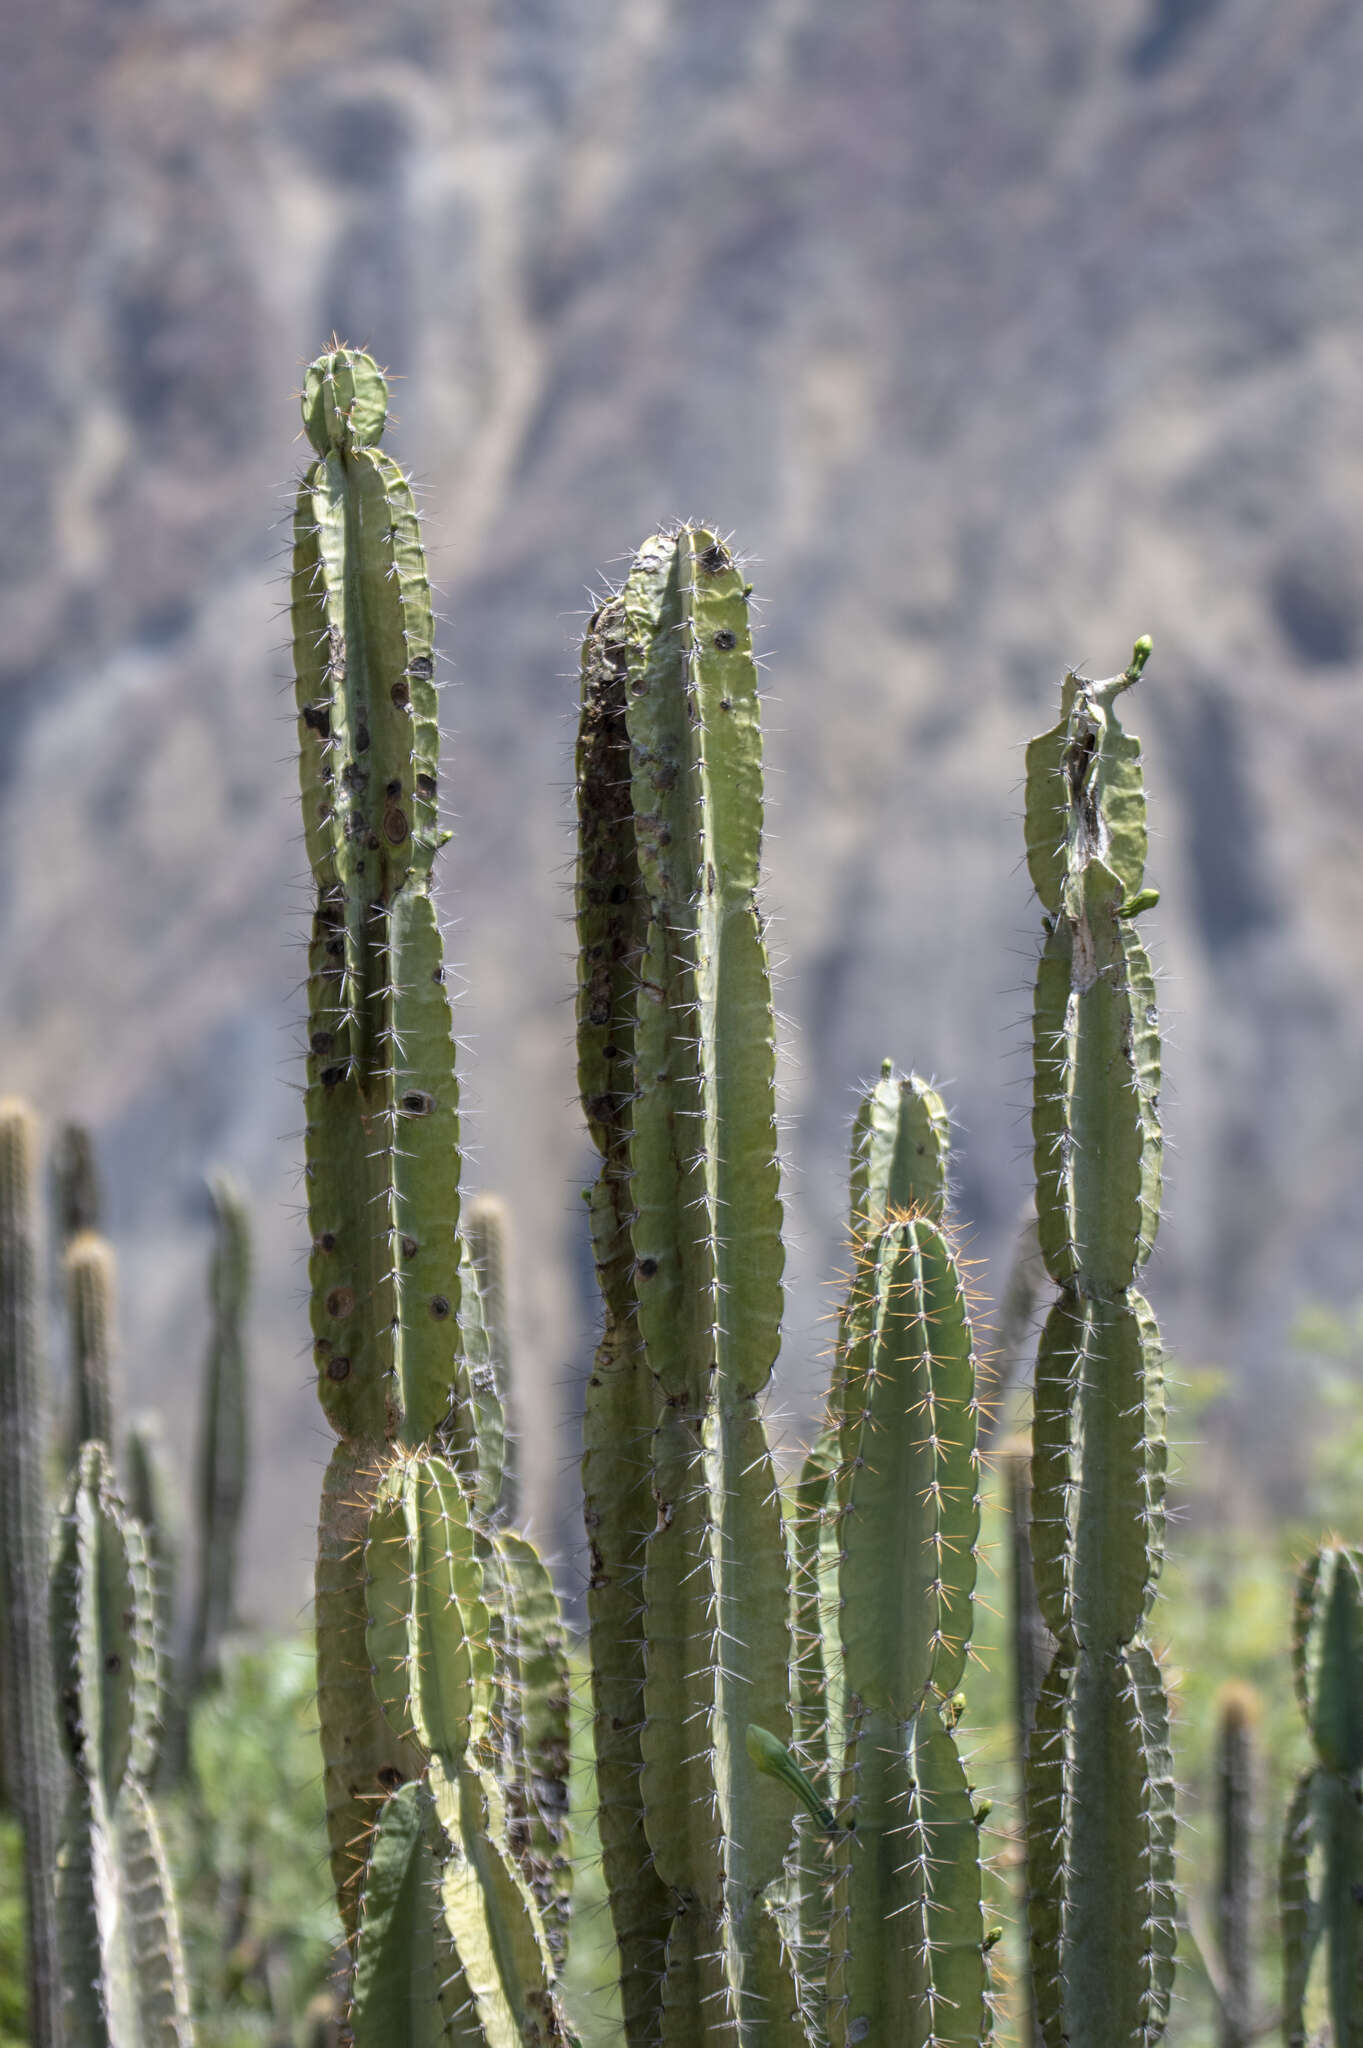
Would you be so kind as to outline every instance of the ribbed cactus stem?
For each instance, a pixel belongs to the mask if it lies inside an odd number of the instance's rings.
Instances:
[[[214,1206],[214,1241],[209,1283],[210,1331],[202,1385],[197,1471],[198,1577],[186,1676],[186,1695],[191,1700],[218,1676],[222,1638],[234,1627],[241,1524],[248,1470],[249,1414],[246,1333],[250,1280],[249,1218],[244,1199],[230,1175],[219,1172],[210,1183]]]
[[[341,1440],[324,1485],[318,1568],[319,1705],[332,1855],[346,1930],[353,1935],[365,1837],[393,1772],[412,1773],[373,1701],[365,1670],[362,1535],[386,1445],[420,1445],[450,1418],[457,1373],[460,1297],[458,1097],[441,940],[429,889],[437,832],[438,735],[430,590],[410,483],[378,445],[386,417],[386,384],[370,357],[339,347],[313,364],[304,383],[303,420],[316,454],[300,485],[294,529],[293,632],[305,838],[317,892],[308,980],[307,1168],[314,1351],[320,1400]]]
[[[1167,1708],[1157,1664],[1140,1637],[1162,1556],[1165,1453],[1162,1355],[1156,1323],[1133,1283],[1157,1232],[1160,1193],[1159,1042],[1152,971],[1134,920],[1155,898],[1143,885],[1147,833],[1139,743],[1122,729],[1117,702],[1144,669],[1150,643],[1138,642],[1127,671],[1105,684],[1068,676],[1059,723],[1027,749],[1027,856],[1046,931],[1035,989],[1033,1126],[1039,1244],[1058,1295],[1040,1339],[1034,1390],[1033,1545],[1040,1608],[1058,1646],[1041,1693],[1030,1750],[1028,1807],[1033,1983],[1047,2048],[1072,2040],[1149,2044],[1165,2026],[1173,1968],[1172,1797]]]
[[[28,2024],[33,2048],[54,2048],[62,2040],[57,1926],[51,1883],[57,1848],[62,1774],[51,1693],[52,1662],[47,1581],[48,1512],[44,1486],[46,1418],[39,1358],[35,1200],[37,1145],[35,1120],[21,1103],[0,1101],[0,1556],[5,1624],[6,1779],[23,1833],[27,1928]]]
[[[464,1234],[477,1279],[492,1378],[502,1410],[504,1425],[504,1443],[499,1506],[505,1517],[514,1518],[519,1507],[513,1420],[512,1365],[508,1312],[509,1228],[506,1205],[497,1195],[482,1192],[464,1204]]]
[[[1285,1824],[1280,1873],[1284,1976],[1283,2037],[1287,2048],[1307,2048],[1307,2001],[1316,1960],[1322,1948],[1321,1989],[1335,2044],[1349,2044],[1363,2037],[1363,1807],[1363,1550],[1331,1543],[1318,1548],[1304,1568],[1298,1583],[1294,1619],[1293,1663],[1297,1694],[1318,1761],[1299,1780]]]
[[[744,2044],[798,2038],[794,1986],[765,1893],[781,1872],[787,1819],[759,1786],[743,1745],[752,1721],[788,1741],[789,1589],[775,1479],[758,1405],[779,1344],[782,1256],[775,1136],[773,1027],[766,951],[755,898],[761,834],[761,749],[746,591],[729,548],[713,533],[687,526],[642,546],[615,606],[593,622],[586,659],[580,780],[599,775],[612,746],[629,779],[600,834],[586,834],[579,869],[579,1055],[586,1112],[603,1159],[597,1240],[610,1348],[589,1392],[587,1514],[594,1548],[620,1597],[629,1585],[634,1615],[594,1613],[593,1655],[623,1680],[627,1662],[609,1629],[643,1635],[643,1720],[637,1736],[643,1835],[665,1894],[665,1964],[644,2008],[627,2013],[631,2041]],[[658,1396],[651,1447],[653,1503],[606,1557],[599,1538],[615,1511],[595,1467],[604,1404],[615,1406],[615,1457],[639,1435]],[[658,1896],[635,1832],[635,1870],[623,1872],[622,1932],[652,1913]],[[656,1393],[637,1378],[639,1344]],[[603,1776],[619,1767],[607,1743]],[[621,1099],[632,1094],[621,1143]]]
[[[192,2030],[177,1919],[166,1859],[148,1789],[157,1761],[162,1706],[150,1567],[143,1532],[118,1499],[104,1446],[86,1444],[62,1509],[52,1573],[54,1659],[62,1726],[76,1776],[56,1868],[66,2002],[63,2028],[70,2048],[191,2048]]]
[[[1258,2031],[1254,1987],[1256,1944],[1259,1761],[1258,1750],[1259,1702],[1252,1688],[1242,1684],[1224,1686],[1218,1700],[1215,1763],[1217,1854],[1215,1929],[1221,1976],[1220,2048],[1249,2048]]]
[[[122,1437],[114,1382],[115,1264],[112,1247],[93,1231],[83,1231],[68,1242],[64,1258],[71,1351],[73,1410],[68,1456],[73,1464],[84,1442],[99,1441],[115,1453]]]
[[[153,1582],[158,1649],[168,1664],[174,1640],[178,1568],[181,1543],[180,1511],[175,1477],[159,1414],[152,1412],[132,1416],[127,1433],[128,1507],[145,1534]]]
[[[990,2026],[977,1817],[953,1734],[971,1630],[979,1525],[975,1363],[964,1289],[943,1225],[927,1214],[891,1214],[864,1251],[849,1321],[837,1408],[840,1459],[837,1476],[841,1658],[846,1694],[827,1982],[829,2040],[834,2048],[891,2038],[913,2048],[977,2044]]]

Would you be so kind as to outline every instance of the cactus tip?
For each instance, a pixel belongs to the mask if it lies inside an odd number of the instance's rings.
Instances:
[[[387,382],[374,360],[367,353],[337,343],[313,361],[306,373],[302,398],[302,418],[308,438],[320,456],[334,452],[346,453],[375,444],[381,438],[387,419]]]
[[[1153,642],[1150,634],[1145,634],[1134,642],[1131,661],[1125,676],[1128,681],[1133,682],[1140,676],[1153,650]]]

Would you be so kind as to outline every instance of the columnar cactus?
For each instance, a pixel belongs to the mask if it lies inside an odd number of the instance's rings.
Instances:
[[[150,1568],[142,1531],[117,1498],[104,1446],[86,1444],[61,1513],[52,1580],[53,1635],[60,1718],[76,1777],[55,1870],[65,1993],[64,2034],[69,2048],[190,2048],[192,2031],[174,1899],[149,1788],[155,1768],[162,1708]]]
[[[84,1442],[99,1441],[114,1451],[120,1440],[120,1420],[114,1380],[114,1304],[115,1262],[111,1246],[93,1230],[83,1230],[67,1242],[64,1259],[71,1355],[73,1403],[68,1457],[74,1463]]]
[[[293,624],[305,837],[317,891],[308,976],[307,1166],[314,1348],[320,1401],[340,1440],[324,1480],[317,1584],[318,1696],[332,1861],[346,1936],[359,1939],[353,2022],[358,2040],[449,2038],[483,2048],[561,2040],[552,1948],[530,1880],[546,1861],[527,1795],[514,1840],[506,1793],[531,1771],[530,1688],[544,1676],[522,1608],[544,1596],[497,1538],[503,1431],[473,1262],[459,1234],[459,1104],[441,938],[431,894],[439,746],[429,587],[411,485],[378,443],[386,421],[386,383],[368,356],[337,346],[307,372],[303,420],[316,454],[300,486],[294,529]],[[445,1988],[422,2006],[421,2031],[398,2035],[390,1993],[429,1965],[445,1984],[456,1964],[467,1992],[456,2016]],[[477,1662],[485,1732],[471,1736],[468,1661]],[[438,1918],[414,1932],[410,1904],[418,1895]],[[557,1901],[565,1871],[544,1878]]]
[[[1220,2048],[1249,2048],[1258,2033],[1254,1988],[1256,1936],[1258,1821],[1258,1698],[1252,1688],[1240,1683],[1223,1687],[1217,1703],[1215,1808],[1217,1829],[1217,1869],[1215,1927],[1220,1975]]]
[[[1028,1767],[1029,1886],[1034,1989],[1045,2043],[1150,2044],[1163,2033],[1173,1969],[1172,1796],[1167,1707],[1157,1663],[1141,1636],[1162,1554],[1165,1454],[1161,1349],[1154,1318],[1133,1283],[1154,1241],[1160,1200],[1159,1041],[1151,967],[1134,920],[1155,898],[1143,885],[1147,827],[1138,742],[1122,730],[1116,703],[1145,667],[1150,642],[1139,642],[1127,671],[1106,684],[1068,676],[1059,723],[1028,747],[1026,825],[1029,870],[1043,908],[1046,936],[1037,976],[1033,1029],[1035,1162],[1039,1240],[1048,1272],[1060,1291],[1041,1338],[1035,1381],[1033,1543],[1040,1608],[1058,1644],[1039,1702]]]
[[[247,1479],[249,1412],[245,1335],[250,1279],[249,1221],[243,1197],[230,1175],[219,1171],[210,1182],[215,1218],[214,1243],[209,1283],[211,1326],[202,1389],[197,1472],[197,1517],[199,1528],[199,1570],[184,1692],[190,1700],[217,1676],[222,1637],[234,1626],[241,1521]]]
[[[776,1484],[758,1404],[778,1350],[783,1255],[775,1137],[773,1028],[766,953],[756,899],[761,822],[760,738],[746,588],[728,547],[713,532],[686,527],[644,543],[620,594],[593,618],[584,655],[579,787],[585,822],[579,865],[579,1061],[584,1107],[603,1162],[592,1209],[608,1321],[587,1394],[585,1489],[593,1568],[589,1594],[603,1838],[626,1970],[626,2026],[630,2042],[751,2043],[798,2039],[794,1984],[766,1893],[782,1871],[787,1819],[757,1782],[744,1747],[749,1721],[789,1741],[787,1566]]]
[[[1318,2003],[1329,2016],[1335,2048],[1350,2048],[1363,2038],[1363,1695],[1363,1551],[1329,1543],[1315,1552],[1301,1573],[1295,1602],[1293,1658],[1295,1686],[1318,1761],[1300,1778],[1286,1819],[1280,1870],[1280,1896],[1284,1942],[1283,2040],[1286,2048],[1306,2048],[1308,1995],[1317,1950],[1324,1946],[1323,1994]]]
[[[0,1551],[5,1629],[5,1780],[23,1831],[28,1947],[29,2028],[34,2048],[54,2048],[61,2040],[57,1931],[50,1879],[56,1856],[62,1773],[51,1691],[51,1654],[47,1575],[48,1517],[44,1480],[46,1401],[38,1357],[36,1228],[34,1210],[37,1141],[34,1119],[20,1103],[0,1102]]]

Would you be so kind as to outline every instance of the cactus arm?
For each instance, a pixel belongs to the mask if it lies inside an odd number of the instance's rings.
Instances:
[[[143,1786],[134,1779],[123,1789],[116,1821],[119,1857],[125,1872],[130,1956],[136,1992],[138,2023],[136,2041],[148,2048],[191,2048],[193,2037],[189,1992],[174,1907],[170,1871],[155,1811]]]
[[[60,1924],[67,1947],[65,1981],[77,1986],[65,2019],[77,2048],[191,2048],[192,2034],[175,1905],[157,1823],[146,1790],[157,1761],[161,1703],[151,1576],[143,1533],[119,1502],[102,1445],[86,1444],[63,1505],[53,1559],[52,1602],[55,1667],[65,1738],[79,1782],[68,1810],[68,1830],[57,1859]]]
[[[850,1179],[851,1234],[855,1242],[881,1228],[891,1210],[918,1209],[940,1220],[946,1211],[949,1150],[949,1127],[946,1107],[939,1093],[917,1075],[897,1076],[889,1058],[883,1061],[879,1080],[862,1096],[853,1124]]]
[[[55,2048],[61,2037],[57,1916],[49,1887],[61,1823],[62,1773],[51,1693],[52,1658],[47,1578],[47,1506],[44,1493],[45,1411],[39,1361],[35,1214],[36,1128],[30,1112],[11,1099],[0,1104],[0,1505],[6,1671],[4,1688],[6,1780],[23,1831],[29,2025],[34,2048]]]
[[[180,1532],[173,1476],[159,1417],[153,1413],[134,1415],[129,1424],[127,1443],[129,1509],[145,1533],[154,1591],[158,1650],[166,1660],[174,1628]]]
[[[73,1464],[83,1443],[95,1439],[113,1448],[120,1438],[113,1380],[114,1296],[115,1267],[112,1249],[103,1238],[87,1230],[68,1242],[64,1259],[66,1277],[74,1407],[69,1453]]]
[[[89,1130],[81,1124],[67,1123],[61,1127],[54,1146],[52,1174],[54,1211],[61,1243],[65,1245],[83,1232],[99,1233],[101,1229],[103,1205],[101,1185],[93,1139]]]
[[[392,1793],[383,1806],[369,1853],[363,1885],[354,1978],[351,2023],[355,2048],[476,2048],[487,2048],[487,2037],[472,2010],[458,1957],[442,1923],[435,1820],[428,1791],[412,1782]]]
[[[1160,1194],[1159,1045],[1150,966],[1134,920],[1154,897],[1143,885],[1146,836],[1138,742],[1123,732],[1115,702],[1143,670],[1150,645],[1139,641],[1127,671],[1107,684],[1067,677],[1060,724],[1028,750],[1027,855],[1047,927],[1035,991],[1033,1128],[1039,1241],[1048,1272],[1061,1290],[1043,1331],[1036,1370],[1033,1539],[1039,1605],[1060,1645],[1052,1673],[1064,1677],[1064,1700],[1049,1679],[1042,1695],[1047,1754],[1037,1756],[1041,1713],[1029,1771],[1028,1850],[1037,2010],[1049,2048],[1071,2038],[1157,2042],[1167,2014],[1173,1943],[1172,1796],[1165,1703],[1156,1665],[1139,1637],[1159,1571],[1165,1478],[1163,1362],[1155,1320],[1132,1283],[1154,1240]]]
[[[1312,1835],[1312,1813],[1316,1773],[1311,1769],[1303,1774],[1296,1785],[1285,1821],[1279,1867],[1279,1892],[1283,1945],[1283,2040],[1286,2048],[1304,2048],[1306,2033],[1304,2007],[1310,1970],[1321,1927],[1319,1907],[1311,1892],[1309,1872]]]
[[[353,1939],[369,1834],[382,1796],[420,1773],[421,1753],[392,1729],[380,1709],[371,1680],[363,1558],[368,1524],[381,1476],[373,1453],[349,1443],[337,1444],[324,1475],[320,1516],[316,1588],[318,1714],[323,1733],[323,1776],[333,1868],[344,1928]]]
[[[552,1950],[560,1958],[566,1946],[572,1881],[571,1838],[568,1829],[568,1778],[570,1757],[569,1674],[562,1620],[552,1578],[532,1543],[508,1530],[496,1539],[511,1584],[525,1806],[525,1843],[520,1865],[542,1914]]]
[[[631,1144],[640,1325],[652,1369],[666,1392],[699,1403],[702,1377],[715,1367],[721,1404],[766,1386],[779,1340],[782,1255],[773,1103],[774,1057],[767,963],[756,906],[761,778],[755,671],[741,579],[719,541],[703,531],[684,530],[673,543],[645,543],[624,595],[645,634],[646,657],[631,679],[628,708],[638,860],[649,909],[636,1018],[636,1059],[650,1083],[635,1100]]]
[[[1255,2031],[1256,1860],[1258,1768],[1257,1743],[1258,1699],[1250,1687],[1232,1682],[1223,1688],[1218,1700],[1215,1758],[1215,1806],[1217,1826],[1217,1871],[1215,1905],[1216,1946],[1222,1975],[1220,2048],[1248,2048]]]
[[[658,1409],[658,1393],[638,1332],[629,1155],[634,1079],[634,1005],[644,911],[633,832],[629,743],[624,712],[630,637],[622,599],[614,598],[594,614],[583,645],[581,719],[577,749],[579,828],[576,904],[580,962],[577,1001],[578,1079],[583,1108],[602,1166],[589,1198],[591,1242],[604,1308],[603,1328],[584,1395],[583,1492],[589,1554],[587,1591],[599,1837],[619,1956],[623,2024],[629,2048],[652,2048],[671,1907],[646,1838],[641,1788],[644,1705],[644,1642],[641,1624],[646,1538],[657,1517],[650,1482],[650,1444]]]
[[[754,1717],[786,1739],[789,1634],[786,1556],[775,1480],[755,1399],[768,1381],[778,1342],[782,1260],[773,1092],[774,1050],[766,956],[756,904],[762,785],[755,680],[744,587],[727,549],[709,532],[687,528],[641,547],[614,614],[620,658],[602,664],[624,698],[635,871],[617,870],[621,914],[632,908],[631,1056],[635,1081],[626,1148],[634,1316],[650,1369],[669,1402],[653,1437],[653,1506],[644,1577],[645,1716],[640,1740],[646,1836],[675,1908],[661,1995],[663,2038],[749,2040],[770,2005],[794,2007],[792,1984],[767,1985],[763,1893],[781,1869],[786,1819],[755,1787],[742,1742]],[[611,983],[587,954],[582,982],[589,1018]],[[579,1050],[584,1071],[598,1053],[591,1038]]]
[[[486,1521],[496,1516],[502,1505],[507,1448],[506,1413],[474,1253],[466,1239],[460,1247],[460,1355],[458,1363],[457,1397],[451,1426],[445,1433],[466,1472],[478,1513]]]
[[[508,1227],[505,1204],[495,1195],[481,1194],[464,1205],[464,1236],[472,1262],[485,1333],[493,1390],[501,1417],[499,1505],[506,1516],[514,1518],[518,1506],[515,1448],[511,1348],[507,1301]]]
[[[244,1507],[248,1453],[248,1412],[244,1326],[249,1291],[250,1259],[249,1229],[244,1200],[229,1175],[218,1173],[210,1181],[215,1213],[214,1245],[209,1286],[211,1329],[203,1379],[198,1449],[197,1482],[200,1560],[185,1686],[190,1700],[217,1678],[222,1637],[233,1627],[241,1516]]]
[[[500,1794],[493,1779],[466,1764],[452,1774],[437,1760],[430,1773],[437,1809],[453,1852],[443,1868],[441,1891],[445,1916],[489,2048],[555,2048],[566,2036],[555,1992],[552,1951],[531,1892],[501,1845],[505,1825],[498,1825]]]

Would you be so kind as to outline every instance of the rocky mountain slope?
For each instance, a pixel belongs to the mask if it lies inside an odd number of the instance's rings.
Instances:
[[[64,0],[12,14],[0,87],[5,363],[2,1082],[96,1125],[123,1263],[127,1379],[187,1440],[202,1327],[203,1166],[225,1160],[252,1186],[260,1220],[254,1602],[284,1616],[306,1598],[313,1486],[325,1449],[307,1382],[296,1096],[302,891],[279,585],[301,366],[336,328],[398,374],[394,447],[426,484],[433,569],[444,594],[453,825],[442,899],[464,976],[475,1181],[505,1191],[516,1213],[519,1355],[538,1410],[571,1407],[595,1314],[577,1188],[589,1165],[573,1097],[567,892],[574,639],[590,587],[661,519],[697,514],[735,531],[768,609],[772,810],[767,894],[784,956],[793,1285],[784,1385],[793,1411],[811,1397],[837,1240],[852,1085],[889,1052],[940,1077],[959,1116],[960,1210],[996,1254],[1025,1181],[1025,1011],[1037,922],[1019,866],[1020,745],[1046,718],[1067,661],[1109,673],[1147,629],[1157,650],[1133,721],[1149,742],[1169,1056],[1170,1202],[1151,1288],[1177,1345],[1242,1367],[1262,1415],[1284,1402],[1280,1339],[1302,1299],[1363,1293],[1363,748],[1360,581],[1363,14],[1347,0],[1058,0],[1010,11],[976,0],[747,1],[401,0],[383,9],[279,0]],[[570,1440],[536,1434],[541,1529],[570,1533]]]

